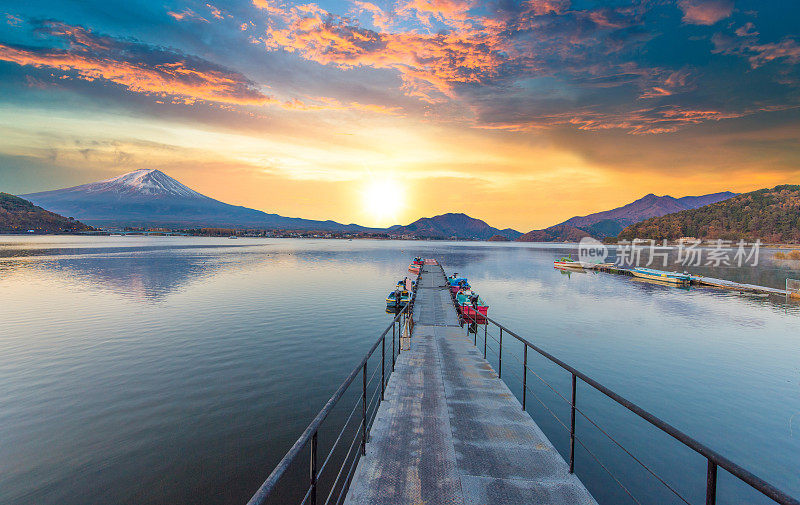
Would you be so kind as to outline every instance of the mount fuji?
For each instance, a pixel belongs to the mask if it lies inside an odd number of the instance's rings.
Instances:
[[[215,227],[276,229],[334,231],[368,231],[372,229],[353,224],[346,225],[333,221],[320,221],[286,217],[240,206],[227,204],[201,194],[156,169],[142,169],[102,181],[58,190],[19,195],[39,206],[62,215],[71,216],[85,223],[100,227],[150,227],[154,226],[176,228]]]

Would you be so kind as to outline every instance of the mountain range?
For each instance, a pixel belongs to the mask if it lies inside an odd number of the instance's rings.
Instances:
[[[688,196],[677,198],[667,195],[661,197],[651,193],[626,205],[609,210],[595,213],[584,216],[576,216],[556,225],[540,230],[534,230],[517,239],[523,241],[577,241],[586,236],[601,238],[617,236],[625,227],[653,217],[658,217],[673,213],[696,208],[733,198],[736,194],[728,191],[698,196]]]
[[[374,229],[351,224],[343,224],[333,221],[320,221],[286,217],[240,206],[227,204],[198,193],[157,169],[142,169],[102,181],[58,190],[21,195],[25,199],[59,214],[73,216],[93,226],[112,227],[157,227],[178,228],[209,227],[336,231],[370,231]]]
[[[58,190],[20,195],[36,204],[60,214],[74,216],[91,225],[102,227],[132,227],[201,228],[205,227],[298,230],[336,232],[354,232],[383,233],[395,236],[411,236],[415,238],[484,240],[497,235],[513,240],[520,236],[520,232],[510,229],[502,230],[492,227],[483,221],[463,214],[445,214],[429,218],[423,218],[404,226],[396,225],[386,229],[339,223],[334,221],[320,221],[286,217],[240,206],[231,205],[203,195],[156,169],[142,169],[98,182]]]
[[[770,243],[800,243],[800,185],[782,185],[769,189],[763,189],[738,195],[726,200],[694,209],[690,209],[653,218],[628,226],[619,235],[620,239],[637,239],[673,240],[683,237],[693,237],[703,239],[746,240],[750,241],[758,239]]]
[[[55,213],[73,217],[89,225],[100,227],[160,227],[178,229],[215,227],[219,228],[296,230],[330,232],[371,233],[427,239],[495,240],[544,241],[577,241],[586,236],[600,238],[617,236],[625,227],[651,218],[700,207],[728,199],[736,195],[730,192],[679,198],[650,194],[621,207],[584,216],[576,216],[556,225],[524,234],[510,228],[500,229],[462,213],[450,213],[419,219],[407,225],[396,225],[385,229],[364,227],[359,225],[288,217],[225,203],[203,195],[156,169],[142,169],[101,181],[57,190],[20,195],[34,204]]]

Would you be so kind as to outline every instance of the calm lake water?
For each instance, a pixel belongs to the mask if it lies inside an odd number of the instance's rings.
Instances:
[[[490,315],[548,351],[787,492],[800,496],[800,306],[777,297],[758,298],[707,289],[676,289],[604,273],[564,273],[552,268],[553,259],[571,250],[570,246],[480,243],[140,237],[0,237],[0,504],[242,504],[246,501],[389,322],[383,299],[414,255],[439,258],[447,271],[465,274],[490,305]],[[705,460],[589,389],[579,385],[578,402],[606,431],[697,504],[704,496]],[[675,503],[674,497],[589,424],[579,420],[577,434],[641,503]],[[782,287],[785,277],[800,277],[791,262],[771,261],[767,250],[757,269],[704,269],[710,275]],[[583,450],[578,450],[577,472],[602,504],[634,503]],[[563,430],[529,393],[528,410],[564,455],[569,445]],[[720,503],[769,503],[722,472],[719,481]],[[531,354],[531,368],[567,395],[570,376]],[[519,346],[504,349],[503,371],[512,389],[519,394]],[[536,378],[531,389],[567,424],[569,410]]]

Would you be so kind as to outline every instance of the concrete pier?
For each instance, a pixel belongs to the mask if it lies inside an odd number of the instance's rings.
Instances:
[[[413,316],[414,323],[410,349],[399,356],[371,430],[365,456],[359,462],[345,501],[349,505],[443,505],[542,504],[596,505],[595,501],[535,423],[460,327],[442,268],[438,265],[425,264],[420,274]]]

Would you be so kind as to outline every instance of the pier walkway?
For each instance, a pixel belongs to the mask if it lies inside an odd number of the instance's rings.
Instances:
[[[360,459],[345,501],[349,505],[440,505],[543,504],[597,505],[576,475],[569,473],[568,466],[497,374],[465,335],[452,302],[443,270],[438,264],[425,264],[420,274],[413,312],[413,326],[410,349],[399,355],[371,430],[365,456]]]

